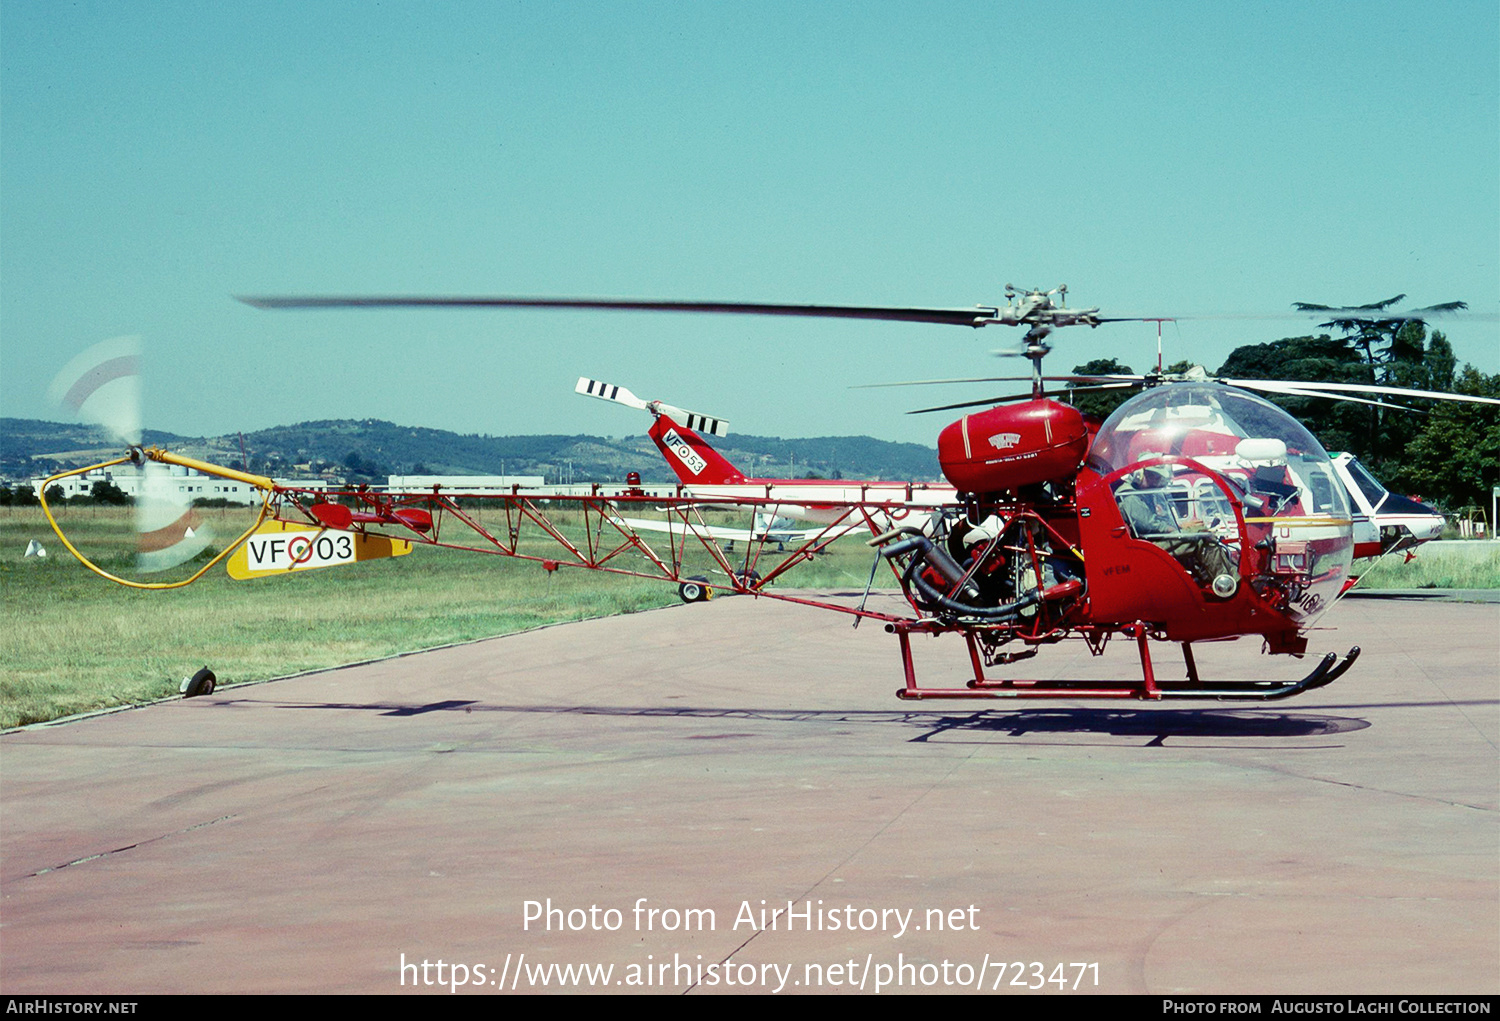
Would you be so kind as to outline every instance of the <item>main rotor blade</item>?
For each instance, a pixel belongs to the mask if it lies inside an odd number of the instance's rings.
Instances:
[[[853,385],[850,389],[883,388],[920,385],[935,385],[992,382],[1030,382],[1033,376],[1018,376],[1016,377],[988,377],[957,379],[939,379],[891,382],[871,384]],[[1124,381],[1131,382],[1142,382],[1145,377],[1135,374],[1097,374],[1085,375],[1041,376],[1043,382],[1070,382],[1083,383]]]
[[[1231,312],[1188,314],[1176,315],[1165,321],[1235,321],[1298,321],[1321,320],[1325,322],[1351,322],[1358,321],[1381,322],[1442,319],[1475,322],[1494,322],[1500,319],[1500,313],[1438,307],[1424,309],[1378,312],[1338,309],[1325,311],[1299,310],[1280,312]]]
[[[976,327],[983,326],[999,312],[994,306],[963,309],[868,307],[861,306],[777,304],[588,298],[423,296],[376,297],[372,296],[236,296],[242,302],[261,309],[376,308],[461,308],[494,307],[678,312],[885,320]]]
[[[1012,401],[1033,399],[1035,395],[1027,391],[1027,393],[996,397],[973,401],[956,403],[910,411],[906,414],[922,414],[939,411],[955,410],[964,408],[999,404]],[[1135,383],[1112,383],[1093,386],[1085,386],[1069,388],[1069,393],[1084,391],[1133,388]]]
[[[1500,399],[1458,394],[1366,384],[1306,383],[1298,381],[1225,379],[1221,381],[1230,385],[1251,387],[1260,386],[1264,387],[1277,386],[1294,387],[1306,390],[1313,388],[1325,391],[1359,393],[1387,396],[1402,396],[1427,399],[1435,399],[1500,405]]]
[[[1226,384],[1268,393],[1273,393],[1287,396],[1314,397],[1353,402],[1411,412],[1426,413],[1422,410],[1394,404],[1341,394],[1329,393],[1308,386],[1280,385],[1270,385],[1262,381],[1234,381],[1224,380]]]

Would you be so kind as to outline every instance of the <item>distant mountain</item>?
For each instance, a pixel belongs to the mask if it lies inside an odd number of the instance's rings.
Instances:
[[[619,439],[585,435],[488,436],[397,425],[380,419],[314,421],[244,433],[244,450],[250,471],[286,478],[307,478],[327,473],[382,482],[386,474],[483,474],[542,475],[549,481],[614,481],[635,470],[649,482],[673,481],[671,472],[651,441],[644,435]],[[830,437],[795,439],[741,435],[715,442],[716,449],[747,474],[760,476],[932,480],[939,478],[935,449],[916,444],[894,443],[867,437]],[[5,418],[0,419],[0,475],[17,480],[120,455],[120,447],[102,430],[91,426]],[[228,466],[238,466],[242,460],[240,436],[189,437],[148,430],[144,442]]]
[[[0,474],[13,477],[38,473],[45,469],[58,470],[62,467],[94,462],[120,456],[123,448],[107,432],[96,426],[0,417]],[[143,439],[146,444],[167,446],[179,451],[192,444],[201,449],[206,447],[207,441],[202,439],[193,440],[160,431],[146,430]]]

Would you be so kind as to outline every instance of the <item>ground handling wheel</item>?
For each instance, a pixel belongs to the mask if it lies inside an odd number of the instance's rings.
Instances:
[[[705,601],[710,598],[711,591],[707,585],[707,578],[703,576],[695,576],[685,580],[679,584],[679,597],[685,603],[692,603],[700,601]]]
[[[189,677],[185,677],[181,683],[179,689],[184,698],[203,696],[212,694],[216,686],[216,675],[206,666]]]

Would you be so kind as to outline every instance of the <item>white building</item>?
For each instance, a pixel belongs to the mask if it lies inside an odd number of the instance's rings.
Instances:
[[[435,484],[445,490],[463,492],[478,492],[500,490],[508,491],[515,486],[535,488],[544,485],[544,476],[526,476],[434,475],[389,475],[387,485],[389,489],[408,492],[431,490]]]
[[[164,492],[176,500],[187,502],[198,499],[223,499],[230,503],[245,504],[259,503],[259,491],[249,484],[208,475],[181,466],[161,466],[150,474],[152,490]],[[60,489],[70,499],[82,495],[91,495],[95,484],[102,481],[110,482],[128,496],[140,500],[146,489],[148,477],[132,465],[117,465],[107,469],[98,469],[82,475],[73,475],[54,483],[53,488]],[[40,496],[45,479],[32,479],[33,490]]]

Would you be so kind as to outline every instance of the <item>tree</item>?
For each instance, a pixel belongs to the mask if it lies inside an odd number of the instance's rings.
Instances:
[[[1131,389],[1088,391],[1066,394],[1068,401],[1081,412],[1106,418],[1134,393]],[[1093,359],[1072,369],[1074,375],[1131,375],[1133,371],[1130,366],[1121,364],[1115,358]]]
[[[1435,331],[1429,343],[1423,359],[1426,370],[1426,389],[1451,392],[1455,384],[1456,359],[1451,345],[1443,334]]]
[[[1420,361],[1425,328],[1420,313],[1437,313],[1467,309],[1467,303],[1460,301],[1446,302],[1384,317],[1378,315],[1405,298],[1405,293],[1390,298],[1360,306],[1332,306],[1303,302],[1294,302],[1294,307],[1303,312],[1330,312],[1330,318],[1319,327],[1340,330],[1346,341],[1362,352],[1374,379],[1383,384],[1387,383],[1381,367],[1392,362]]]
[[[1434,406],[1399,460],[1386,462],[1384,479],[1391,488],[1424,496],[1451,510],[1467,506],[1486,506],[1493,486],[1500,482],[1500,406],[1441,401]],[[1500,399],[1500,375],[1487,375],[1466,364],[1453,380],[1452,392]]]
[[[1358,352],[1344,338],[1334,338],[1325,335],[1290,338],[1236,348],[1215,375],[1232,378],[1362,383],[1374,382]],[[1263,395],[1303,422],[1329,451],[1347,450],[1367,461],[1373,449],[1366,405],[1322,398]]]
[[[107,479],[94,483],[91,493],[93,502],[97,504],[115,506],[124,506],[133,504],[133,499],[111,481]]]
[[[1446,389],[1431,385],[1426,326],[1420,314],[1463,310],[1469,306],[1463,301],[1451,301],[1405,312],[1382,314],[1407,296],[1403,294],[1360,306],[1332,306],[1296,301],[1293,306],[1302,311],[1329,312],[1329,320],[1319,325],[1343,332],[1343,340],[1361,353],[1368,372],[1368,381],[1382,385],[1424,389]],[[1420,430],[1420,423],[1412,413],[1369,406],[1362,414],[1367,427],[1361,457],[1380,473],[1399,466],[1401,454]],[[1451,362],[1452,353],[1444,338],[1442,347]]]

